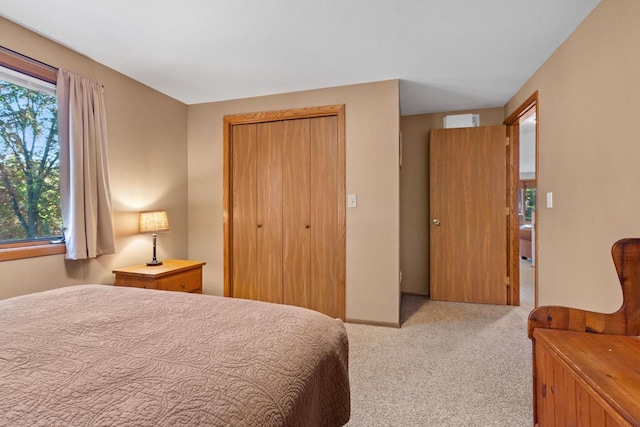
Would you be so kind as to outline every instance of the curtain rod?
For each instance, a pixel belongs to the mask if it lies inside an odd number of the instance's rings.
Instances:
[[[0,66],[2,66],[22,73],[49,83],[56,84],[57,78],[58,68],[52,66],[7,48],[0,46]]]
[[[10,49],[0,45],[0,49],[9,55],[17,57],[21,59],[32,63],[39,66],[47,68],[53,72],[57,72],[58,68],[50,65],[43,62]]]
[[[6,47],[0,45],[0,65],[31,76],[44,81],[55,84],[57,83],[57,75],[59,68],[50,65],[43,62],[22,54]],[[100,84],[101,85],[104,89],[104,85]]]

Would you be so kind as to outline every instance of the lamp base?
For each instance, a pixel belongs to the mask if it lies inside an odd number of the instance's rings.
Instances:
[[[147,263],[147,266],[157,266],[162,265],[162,261],[158,261],[156,257],[156,243],[157,233],[154,232],[152,235],[153,241],[153,254],[152,261]]]

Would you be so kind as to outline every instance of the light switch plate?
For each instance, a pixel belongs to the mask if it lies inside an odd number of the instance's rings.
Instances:
[[[546,194],[547,204],[547,208],[552,208],[553,206],[553,196],[552,192],[547,192]]]
[[[347,205],[349,208],[353,208],[357,207],[357,198],[356,194],[349,194],[348,196]]]

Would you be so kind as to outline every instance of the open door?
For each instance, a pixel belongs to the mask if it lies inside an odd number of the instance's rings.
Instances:
[[[430,297],[435,300],[496,304],[507,304],[508,287],[507,268],[508,193],[507,184],[507,142],[505,126],[494,126],[453,129],[434,129],[430,135],[430,217],[431,221],[430,242]]]
[[[539,130],[538,107],[538,92],[536,91],[508,117],[504,120],[510,140],[509,149],[510,156],[509,185],[509,200],[510,220],[508,244],[510,280],[508,304],[512,305],[531,304],[537,308],[537,283],[538,271],[537,266],[539,233],[538,233],[540,218],[536,209],[537,201],[533,201],[534,214],[529,215],[521,209],[525,205],[526,195],[519,191],[522,179],[533,179],[534,186],[538,185]],[[521,253],[521,242],[524,238],[526,244],[530,249],[530,254]],[[521,272],[520,268],[533,269],[534,277],[531,284],[530,270],[522,270],[524,281],[520,280]],[[522,256],[531,260],[528,267],[526,262],[521,261]],[[524,214],[524,221],[520,214]],[[530,230],[525,229],[530,225]],[[528,126],[528,130],[522,129]]]

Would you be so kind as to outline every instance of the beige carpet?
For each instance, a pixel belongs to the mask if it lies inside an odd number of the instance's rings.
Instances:
[[[522,303],[521,307],[457,303],[431,301],[423,297],[403,296],[400,329],[351,324],[346,325],[350,342],[350,370],[352,401],[352,415],[348,426],[532,426],[531,371],[531,345],[526,333],[526,318],[533,305],[533,269],[528,261],[521,261],[521,283]]]

